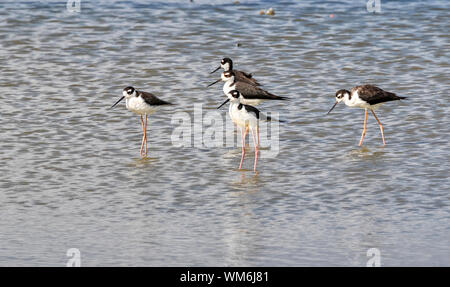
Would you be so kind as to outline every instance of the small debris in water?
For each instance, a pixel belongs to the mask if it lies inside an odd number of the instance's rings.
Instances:
[[[234,1],[233,4],[240,4],[240,2],[238,1]]]
[[[334,14],[330,14],[329,17],[332,18],[334,17]]]
[[[243,45],[241,43],[237,43],[236,45],[237,47],[241,47]]]
[[[273,8],[269,8],[267,11],[261,10],[260,10],[259,14],[262,15],[275,15],[275,12]]]
[[[266,15],[272,15],[270,16],[275,15],[275,12],[273,8],[268,8],[270,9],[266,11]]]

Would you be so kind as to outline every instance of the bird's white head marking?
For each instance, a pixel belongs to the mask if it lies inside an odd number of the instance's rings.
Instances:
[[[135,96],[136,96],[136,90],[132,87],[130,86],[123,89],[123,95],[124,97],[129,98]]]
[[[336,101],[339,102],[343,101],[347,99],[348,100],[350,96],[350,92],[347,90],[342,89],[338,91],[337,90],[335,97],[336,97]]]
[[[236,90],[233,90],[229,92],[229,97],[230,101],[235,102],[240,102],[241,96],[240,92]]]
[[[226,72],[231,70],[232,68],[232,60],[229,58],[223,58],[221,61],[221,65],[222,69]]]
[[[231,71],[227,71],[229,72],[223,72],[221,76],[222,81],[226,82],[229,81],[234,81],[235,78],[235,74]]]

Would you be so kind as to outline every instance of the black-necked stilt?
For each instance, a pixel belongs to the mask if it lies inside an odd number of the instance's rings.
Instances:
[[[233,63],[231,59],[229,58],[223,58],[221,61],[220,66],[213,71],[212,70],[211,74],[214,73],[221,68],[225,71],[223,72],[233,71],[235,74],[237,82],[238,81],[245,82],[249,84],[258,86],[260,85],[257,81],[257,80],[252,77],[252,74],[246,73],[242,71],[236,70],[233,69]]]
[[[223,91],[225,95],[230,98],[231,97],[229,92],[233,90],[237,90],[242,96],[241,103],[249,105],[256,105],[263,101],[268,100],[283,100],[288,99],[285,97],[277,96],[266,91],[256,86],[243,82],[237,81],[235,75],[234,71],[229,71],[227,72],[223,72],[220,79],[213,83],[208,86],[208,87],[220,81],[224,81]]]
[[[344,101],[345,104],[350,107],[355,107],[364,108],[365,110],[364,126],[361,138],[359,144],[361,147],[366,131],[367,118],[368,110],[370,110],[377,121],[380,127],[383,143],[385,146],[385,141],[383,127],[381,123],[375,114],[373,110],[385,102],[403,99],[407,98],[405,97],[396,96],[396,94],[382,90],[382,89],[372,85],[361,85],[353,88],[349,91],[344,89],[337,91],[335,96],[336,98],[336,102],[332,107],[327,114],[329,114],[339,102]]]
[[[147,116],[156,111],[159,106],[164,105],[169,105],[171,104],[158,98],[154,95],[150,93],[137,90],[130,86],[123,89],[123,96],[110,108],[112,108],[125,98],[126,100],[126,105],[127,109],[139,115],[143,132],[143,136],[140,151],[141,158],[143,155],[147,156],[147,138],[146,134],[147,126]],[[145,121],[142,119],[145,114]],[[145,146],[145,153],[142,152]]]
[[[245,153],[245,138],[250,128],[251,132],[255,149],[255,153],[254,170],[256,172],[257,161],[258,157],[259,145],[259,129],[258,125],[260,120],[272,121],[272,118],[267,116],[262,113],[256,108],[252,106],[241,103],[243,98],[239,91],[235,90],[229,91],[229,96],[227,100],[218,107],[218,109],[228,102],[231,101],[229,108],[229,114],[234,124],[240,127],[241,134],[242,152],[239,170],[242,166]]]

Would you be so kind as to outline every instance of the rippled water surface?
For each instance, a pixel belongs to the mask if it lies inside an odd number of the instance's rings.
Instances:
[[[449,10],[447,1],[382,1],[381,14],[367,13],[365,1],[293,2],[241,1],[240,5],[227,1],[169,1],[81,1],[81,13],[68,13],[65,2],[41,1],[30,2],[2,1],[0,5],[0,265],[65,266],[67,248],[79,248],[83,266],[121,265],[170,266],[306,266],[366,266],[368,248],[379,248],[382,265],[450,265],[449,177]],[[225,99],[220,85],[205,87],[219,76],[209,74],[224,56],[232,57],[238,69],[251,72],[270,92],[291,98],[288,102],[267,102],[258,106],[263,111],[279,113],[286,122],[279,125],[279,153],[277,157],[264,158],[267,148],[262,149],[257,174],[252,171],[253,147],[248,148],[243,170],[239,170],[240,150],[238,146],[173,146],[171,136],[179,124],[172,118],[181,112],[194,119],[194,104],[203,105],[203,115],[210,113],[228,122],[227,109],[214,110]],[[387,146],[383,148],[377,122],[369,115],[367,135],[363,147],[357,147],[363,123],[363,110],[346,108],[342,103],[329,116],[324,115],[334,102],[335,91],[363,83],[374,83],[387,90],[410,98],[405,101],[388,103],[376,111],[384,126]],[[122,88],[131,85],[176,104],[162,109],[150,117],[148,127],[149,159],[140,160],[139,153],[141,134],[139,117],[126,110],[124,102],[112,110],[107,110],[121,95]],[[259,10],[275,8],[275,16],[259,16]],[[202,135],[201,122],[192,131],[192,139]],[[209,125],[203,122],[203,133]]]

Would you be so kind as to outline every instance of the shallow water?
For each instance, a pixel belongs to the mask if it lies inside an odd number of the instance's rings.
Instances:
[[[66,3],[47,1],[24,2],[2,1],[0,5],[0,89],[2,93],[0,111],[0,266],[42,265],[65,266],[67,248],[80,249],[82,266],[118,265],[175,266],[366,266],[368,248],[379,248],[382,265],[450,265],[449,230],[449,74],[449,9],[446,1],[383,1],[381,14],[367,13],[365,1],[293,2],[245,1],[233,6],[232,1],[173,1],[167,3],[140,1],[81,1],[81,13],[67,13]],[[203,104],[203,114],[213,111],[225,99],[220,85],[205,88],[220,75],[208,75],[224,56],[232,57],[238,69],[251,72],[272,93],[290,97],[290,102],[263,103],[259,109],[277,113],[288,122],[279,124],[279,155],[273,158],[263,158],[268,149],[262,149],[257,174],[252,171],[254,156],[252,146],[248,148],[243,170],[239,171],[240,147],[173,146],[171,136],[177,125],[172,122],[173,115],[183,111],[194,119],[194,104]],[[339,105],[329,116],[324,115],[334,102],[334,91],[369,82],[410,99],[405,101],[388,103],[376,111],[384,126],[387,146],[383,148],[377,122],[369,115],[367,135],[362,149],[357,146],[362,128],[364,111]],[[149,118],[149,159],[139,159],[140,136],[139,118],[126,110],[123,102],[114,110],[107,110],[120,96],[122,89],[129,84],[176,104],[162,109]],[[258,11],[271,7],[275,8],[276,16],[259,16]],[[225,107],[220,113],[227,122]]]

